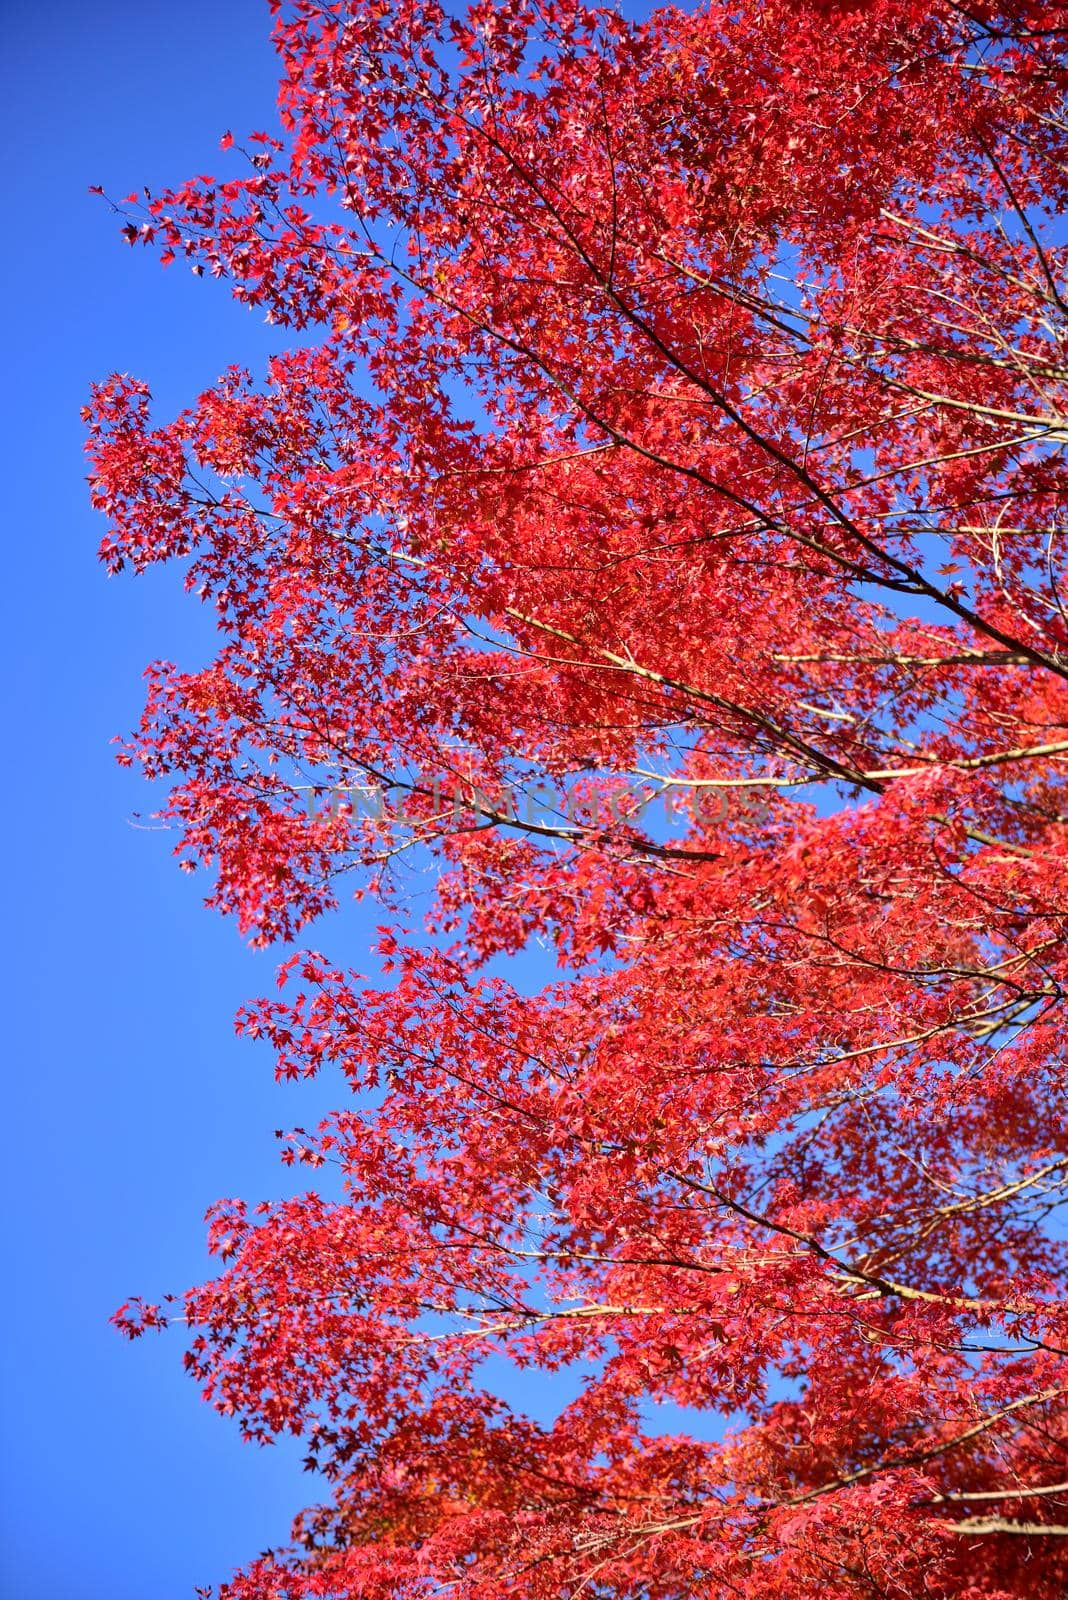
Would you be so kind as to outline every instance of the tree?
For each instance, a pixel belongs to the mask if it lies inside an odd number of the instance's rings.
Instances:
[[[172,560],[218,617],[220,652],[207,671],[154,666],[145,715],[121,758],[167,780],[183,866],[213,869],[209,900],[258,942],[291,941],[353,882],[384,906],[374,979],[297,952],[241,1025],[272,1044],[285,1077],[338,1068],[352,1096],[322,1128],[284,1136],[284,1160],[334,1170],[341,1186],[256,1209],[222,1201],[209,1224],[220,1275],[183,1296],[191,1373],[251,1439],[301,1433],[329,1500],[223,1591],[238,1600],[371,1597],[1051,1597],[1068,1584],[1065,1010],[1068,394],[1066,18],[1057,0],[745,0],[635,19],[565,0],[508,0],[447,14],[432,0],[275,4],[281,136],[258,133],[226,158],[234,173],[125,204],[127,235],[216,278],[295,337],[260,380],[235,368],[173,421],[152,421],[146,385],[115,376],[86,410],[108,570]],[[581,1375],[580,1395],[542,1427],[496,1393],[489,1358],[524,1371]],[[530,993],[507,959],[537,941],[554,949],[561,976]],[[129,1334],[167,1323],[168,1310],[135,1300],[117,1318]],[[431,872],[435,900],[424,927],[414,892]]]

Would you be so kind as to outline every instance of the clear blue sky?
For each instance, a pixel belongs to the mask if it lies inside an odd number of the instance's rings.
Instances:
[[[160,656],[194,666],[212,650],[211,617],[183,594],[177,570],[108,581],[94,554],[105,525],[88,507],[79,412],[93,380],[120,369],[150,382],[160,417],[172,414],[236,361],[257,370],[284,337],[229,301],[224,287],[125,246],[106,204],[86,193],[91,183],[117,195],[218,170],[221,134],[271,126],[276,79],[265,0],[60,0],[48,7],[8,4],[4,18],[3,92],[9,138],[0,279],[9,318],[2,399],[7,491],[3,698],[10,776],[5,787],[8,911],[3,921],[8,1082],[2,1170],[5,1259],[0,1327],[0,1600],[189,1600],[193,1585],[217,1582],[264,1547],[285,1542],[292,1515],[321,1491],[301,1470],[299,1442],[262,1450],[242,1445],[236,1426],[205,1407],[182,1369],[180,1332],[126,1344],[107,1319],[132,1292],[154,1299],[209,1276],[201,1216],[222,1195],[257,1200],[299,1190],[308,1175],[281,1169],[272,1129],[310,1123],[343,1098],[338,1082],[277,1086],[268,1050],[235,1039],[231,1020],[240,1003],[269,989],[280,953],[247,951],[233,926],[203,909],[198,882],[175,870],[167,835],[135,827],[133,814],[152,810],[151,790],[115,765],[110,740],[137,720],[144,664]],[[337,961],[366,969],[372,912],[350,908],[310,934]],[[510,1376],[492,1373],[512,1402],[542,1418],[568,1400],[576,1384]],[[520,975],[534,981],[538,966],[525,958]]]
[[[5,247],[0,263],[8,319],[2,399],[7,491],[3,692],[8,756],[5,937],[7,1098],[4,1118],[3,1415],[0,1593],[4,1600],[181,1600],[287,1534],[291,1513],[314,1494],[294,1448],[245,1448],[235,1427],[206,1408],[181,1370],[178,1335],[125,1344],[106,1320],[128,1293],[178,1290],[208,1274],[200,1216],[215,1197],[287,1192],[271,1129],[311,1120],[337,1096],[336,1086],[276,1087],[269,1053],[233,1038],[235,1008],[267,987],[277,956],[245,951],[233,927],[202,909],[197,884],[174,869],[165,835],[136,831],[127,819],[147,802],[143,784],[114,766],[109,738],[131,727],[141,703],[140,671],[153,656],[197,662],[211,643],[206,617],[181,595],[177,572],[109,583],[94,556],[104,525],[87,507],[78,412],[92,380],[118,368],[148,379],[165,414],[191,398],[233,360],[258,366],[277,338],[212,284],[125,247],[104,204],[85,193],[92,182],[118,193],[215,169],[217,139],[227,129],[267,127],[275,93],[264,0],[64,0],[4,7]],[[351,915],[330,949],[358,966],[362,929]]]

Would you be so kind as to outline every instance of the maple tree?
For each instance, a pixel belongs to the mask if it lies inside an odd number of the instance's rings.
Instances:
[[[283,1077],[337,1069],[352,1094],[318,1130],[285,1135],[284,1159],[324,1173],[318,1189],[271,1205],[221,1201],[209,1224],[220,1273],[172,1306],[130,1302],[117,1317],[130,1334],[184,1319],[191,1373],[253,1440],[298,1432],[328,1485],[285,1549],[262,1556],[223,1588],[235,1600],[319,1597],[1061,1597],[1068,1580],[1065,1036],[1068,704],[1064,445],[1068,435],[1068,26],[1055,0],[743,0],[633,18],[566,0],[509,0],[447,12],[432,0],[274,4],[281,132],[223,141],[231,175],[124,202],[127,236],[187,262],[296,336],[260,378],[233,368],[173,421],[154,420],[142,381],[112,377],[88,407],[94,503],[106,514],[109,570],[174,560],[219,621],[218,657],[201,672],[154,664],[143,722],[121,757],[166,780],[183,866],[212,868],[210,901],[259,943],[289,940],[354,887],[383,905],[372,978],[302,950],[239,1025],[273,1044]],[[558,1375],[562,1403],[551,1425],[527,1417],[519,1400],[529,1372]],[[510,956],[549,947],[560,973],[535,992]],[[362,797],[388,785],[391,802],[373,816]]]

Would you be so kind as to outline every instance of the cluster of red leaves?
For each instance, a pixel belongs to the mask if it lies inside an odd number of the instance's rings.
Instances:
[[[220,1276],[184,1296],[189,1369],[251,1438],[300,1433],[331,1494],[297,1522],[292,1549],[262,1559],[224,1589],[233,1600],[466,1600],[1062,1597],[1068,1582],[1068,1311],[1064,1299],[1066,913],[1068,253],[1058,221],[1068,201],[1068,29],[1056,0],[746,0],[632,20],[569,0],[481,0],[455,15],[431,0],[275,4],[282,138],[254,135],[237,178],[200,177],[131,211],[126,235],[180,256],[307,342],[271,362],[263,383],[235,369],[171,423],[154,424],[143,384],[113,378],[88,408],[94,501],[110,521],[102,551],[111,571],[175,558],[218,616],[221,649],[208,671],[153,668],[144,719],[124,758],[168,780],[183,861],[214,868],[213,901],[261,943],[293,938],[351,873],[388,908],[377,985],[306,953],[241,1023],[274,1046],[281,1075],[339,1070],[352,1099],[320,1129],[286,1138],[285,1160],[339,1172],[342,1196],[219,1206],[210,1225]],[[522,1372],[581,1374],[580,1395],[543,1426],[497,1396],[500,1362]],[[531,995],[487,964],[536,940],[555,949],[563,977]],[[618,797],[635,781],[682,801],[683,827],[663,828]],[[386,783],[405,798],[382,820],[313,797]],[[435,872],[434,941],[404,933],[406,893]],[[501,798],[458,827],[447,789]],[[168,1318],[138,1301],[118,1318],[131,1334]]]

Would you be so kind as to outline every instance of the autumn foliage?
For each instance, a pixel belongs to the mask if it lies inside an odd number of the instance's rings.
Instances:
[[[144,382],[112,377],[88,408],[94,501],[109,521],[102,554],[111,572],[172,560],[219,621],[218,657],[201,672],[157,662],[127,760],[166,780],[182,865],[210,868],[210,901],[258,942],[286,942],[355,890],[380,899],[381,940],[356,973],[303,949],[240,1021],[291,1077],[332,1071],[344,1109],[282,1147],[314,1187],[273,1205],[220,1202],[209,1224],[220,1274],[167,1308],[134,1301],[118,1318],[129,1333],[186,1318],[190,1372],[252,1439],[297,1432],[325,1480],[286,1549],[255,1561],[222,1591],[236,1600],[580,1600],[796,1600],[859,1597],[1059,1600],[1068,1589],[1066,985],[1068,981],[1068,469],[1068,18],[1057,0],[739,0],[633,18],[563,0],[514,0],[446,13],[432,0],[288,1],[272,8],[281,69],[278,133],[223,140],[222,175],[120,204],[126,231],[292,331],[289,349],[256,375],[233,368],[175,419],[155,419]],[[521,1404],[527,1374],[559,1386],[555,1421],[534,1421]],[[382,816],[362,802],[391,785]]]

